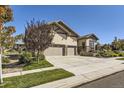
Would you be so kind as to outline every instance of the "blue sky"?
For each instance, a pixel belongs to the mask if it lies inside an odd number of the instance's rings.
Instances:
[[[14,25],[16,28],[16,34],[24,33],[25,29],[24,27],[26,23],[26,21],[28,21],[34,18],[37,20],[41,20],[52,21],[60,20],[64,21],[67,25],[80,35],[84,35],[87,34],[92,33],[96,34],[99,38],[100,39],[99,42],[102,43],[110,43],[114,38],[116,36],[119,38],[124,38],[124,6],[85,6],[87,5],[79,6],[46,6],[40,5],[42,6],[11,6],[13,10],[14,14],[14,21],[7,24],[8,25]]]

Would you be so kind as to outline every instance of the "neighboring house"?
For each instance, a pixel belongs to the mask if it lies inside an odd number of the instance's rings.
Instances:
[[[54,22],[50,23],[53,25],[53,30],[55,34],[53,39],[52,44],[49,48],[44,51],[44,54],[48,56],[54,56],[52,55],[59,56],[73,55],[77,55],[77,41],[79,37],[80,36],[76,33],[64,23],[61,21],[57,21],[59,22]]]
[[[80,55],[80,52],[95,52],[96,48],[97,40],[99,40],[97,36],[94,34],[87,34],[89,35],[85,35],[81,37],[79,37],[78,42],[78,52]]]
[[[15,44],[13,48],[19,51],[23,50],[24,48],[25,50],[25,46],[23,41],[22,40],[18,40]]]

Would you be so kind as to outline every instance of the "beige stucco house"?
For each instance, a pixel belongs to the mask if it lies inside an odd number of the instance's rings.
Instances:
[[[49,23],[53,25],[53,32],[55,33],[52,43],[52,45],[44,51],[44,54],[47,56],[61,56],[76,55],[81,54],[79,53],[83,51],[86,52],[92,52],[90,51],[94,52],[96,49],[96,43],[98,39],[98,37],[94,34],[90,34],[82,36],[81,37],[69,27],[63,22],[61,21],[59,21],[55,22]]]
[[[96,47],[96,42],[98,39],[98,37],[94,34],[89,34],[81,37],[69,27],[63,22],[61,21],[58,21],[54,22],[48,23],[53,25],[53,27],[52,31],[54,32],[54,36],[51,46],[44,51],[44,54],[47,56],[61,56],[76,55],[80,54],[81,51],[90,52],[90,51],[94,51],[96,50],[95,45]],[[20,43],[19,44],[20,46]]]
[[[76,33],[63,22],[61,21],[59,21],[55,22],[49,23],[53,25],[54,39],[53,37],[52,45],[44,51],[44,54],[47,56],[54,56],[52,55],[59,56],[73,55],[77,55],[77,41],[79,37],[80,36]]]
[[[87,52],[95,52],[96,48],[97,40],[99,40],[99,38],[94,34],[87,34],[89,35],[85,35],[81,37],[79,37],[77,45],[78,45],[78,52],[80,55],[80,52],[84,52],[82,51]]]

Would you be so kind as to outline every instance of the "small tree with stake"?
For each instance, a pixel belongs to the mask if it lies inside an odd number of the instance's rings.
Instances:
[[[10,48],[13,44],[13,39],[12,35],[15,31],[15,28],[13,26],[9,26],[7,27],[6,28],[5,23],[9,22],[13,20],[13,12],[11,8],[9,7],[11,6],[4,5],[0,5],[0,83],[3,83],[2,74],[2,53],[3,49],[2,51],[3,47],[6,48]]]
[[[25,36],[24,40],[26,47],[27,50],[33,52],[35,54],[36,52],[37,62],[39,62],[39,58],[40,54],[43,54],[44,50],[48,48],[51,44],[53,39],[54,34],[52,30],[52,25],[47,24],[45,21],[35,21],[34,19],[29,22],[27,22],[27,26],[25,28]]]

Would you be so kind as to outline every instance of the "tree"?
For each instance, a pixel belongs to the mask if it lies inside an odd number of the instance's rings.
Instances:
[[[108,51],[111,50],[111,45],[109,44],[105,44],[102,46],[102,50]]]
[[[15,31],[15,27],[11,26],[7,26],[9,27],[3,27],[2,31],[1,32],[1,46],[6,49],[8,49],[12,48],[15,42],[14,39],[13,34]],[[3,52],[4,52],[4,51],[3,50]]]
[[[37,61],[39,61],[39,55],[43,53],[45,49],[46,49],[51,45],[53,38],[54,34],[52,30],[52,25],[48,24],[44,21],[36,21],[36,23],[34,19],[29,22],[27,22],[27,26],[25,28],[25,36],[24,40],[26,47],[26,49],[30,51],[35,53],[36,51]]]
[[[2,47],[4,46],[5,47],[6,46],[5,43],[7,44],[8,42],[10,45],[10,41],[12,41],[12,39],[11,34],[15,31],[14,27],[10,26],[11,27],[5,27],[4,24],[13,20],[13,13],[11,8],[9,7],[11,6],[4,5],[0,5],[0,80],[1,78],[0,83],[3,83],[2,76],[2,62],[1,64],[2,56]]]

